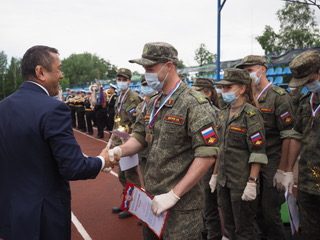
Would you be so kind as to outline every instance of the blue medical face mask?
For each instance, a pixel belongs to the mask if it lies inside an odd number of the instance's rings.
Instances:
[[[127,90],[129,86],[129,83],[127,82],[117,81],[117,86],[119,90],[124,91],[122,90]]]
[[[229,91],[231,92],[225,92],[227,93],[222,92],[222,95],[224,102],[229,103],[230,103],[234,102],[237,98],[235,92]]]
[[[306,85],[306,86],[310,92],[315,93],[319,93],[320,91],[320,84],[319,80],[316,80],[311,82],[307,84]]]
[[[149,86],[141,86],[141,94],[144,96],[152,96],[155,92],[155,90]]]
[[[167,73],[163,81],[161,83],[158,77],[158,75],[162,70],[165,65],[163,65],[157,73],[150,73],[146,72],[145,74],[145,78],[147,82],[148,86],[149,86],[153,89],[159,92],[160,91],[162,90],[164,84],[167,79],[169,72],[169,70]]]

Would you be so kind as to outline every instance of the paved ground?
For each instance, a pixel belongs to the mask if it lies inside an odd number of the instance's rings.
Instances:
[[[96,240],[121,240],[123,239],[138,240],[142,239],[141,228],[137,223],[139,221],[133,217],[123,220],[118,219],[117,215],[111,213],[111,208],[120,204],[120,195],[122,188],[117,178],[116,174],[109,174],[101,173],[96,179],[84,181],[75,181],[71,182],[72,200],[73,221],[72,228],[72,240],[87,240],[91,239]],[[74,134],[84,153],[90,156],[95,156],[99,154],[101,149],[105,147],[106,142],[99,140],[75,130]]]

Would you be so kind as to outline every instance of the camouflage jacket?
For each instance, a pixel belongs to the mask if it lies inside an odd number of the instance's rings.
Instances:
[[[224,108],[220,113],[220,122],[221,124],[218,129],[218,132],[221,139],[220,144],[220,150],[218,174],[218,183],[222,186],[226,186],[235,189],[244,189],[248,180],[250,172],[250,163],[256,163],[267,164],[268,160],[265,151],[266,145],[264,125],[262,116],[258,109],[246,102],[241,108],[239,112],[237,113],[230,119],[229,118],[230,107]]]
[[[291,137],[294,133],[292,129],[294,125],[294,120],[290,97],[285,90],[279,87],[271,85],[261,96],[258,100],[259,108],[261,112],[263,117],[267,143],[266,147],[266,151],[268,158],[269,162],[266,169],[272,169],[272,176],[270,176],[272,179],[280,163],[282,143],[282,139]]]
[[[309,93],[300,99],[300,103],[296,113],[296,122],[294,128],[297,132],[301,134],[302,139],[301,140],[302,145],[299,163],[299,183],[298,185],[299,189],[308,193],[313,194],[320,195],[320,111],[313,118],[310,103],[311,93]],[[318,106],[320,103],[320,97],[318,96],[314,102],[314,106]]]
[[[158,98],[151,99],[150,103],[147,107],[146,113],[139,116],[133,130],[133,136],[144,145],[149,145],[149,150],[144,174],[145,186],[147,191],[154,195],[162,194],[171,190],[186,174],[195,157],[208,157],[217,156],[218,152],[218,137],[214,128],[216,125],[216,120],[213,116],[213,109],[207,99],[200,93],[188,88],[185,83],[181,83],[178,89],[171,97],[160,111],[155,121],[153,128],[148,127],[151,112],[155,102]],[[203,197],[203,187],[200,180],[191,190],[184,195],[178,203],[174,206],[173,210],[181,210],[202,209],[204,200]],[[153,137],[151,141],[147,139],[147,134],[152,134]]]

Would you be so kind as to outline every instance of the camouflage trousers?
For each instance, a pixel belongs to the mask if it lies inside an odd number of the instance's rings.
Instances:
[[[285,201],[284,192],[282,191],[278,191],[273,185],[273,177],[275,173],[276,169],[264,168],[260,173],[260,194],[258,195],[257,222],[256,230],[262,239],[269,240],[285,240],[285,234],[280,212],[281,206]]]
[[[230,240],[256,240],[257,238],[255,231],[255,221],[257,200],[251,201],[243,201],[241,198],[243,190],[235,189],[231,189],[227,187],[223,187],[219,185],[218,188],[218,201],[222,211],[224,226],[225,233]]]
[[[138,186],[141,186],[140,180],[138,172],[138,167],[136,167],[129,169],[125,171],[121,171],[119,166],[118,174],[120,183],[124,186],[125,186],[127,182],[133,183],[134,184]]]
[[[298,194],[298,200],[300,217],[301,239],[319,239],[320,237],[320,229],[319,225],[320,219],[320,210],[319,206],[320,200],[320,196],[301,191],[299,191]]]
[[[171,211],[169,214],[166,226],[163,235],[162,240],[202,240],[201,233],[204,228],[202,213],[202,210],[190,210],[188,211]],[[159,239],[145,224],[143,227],[143,234],[144,240],[157,240]]]
[[[210,179],[212,174],[212,170],[209,170],[205,175],[203,178],[204,187],[205,199],[204,217],[205,227],[204,235],[206,235],[204,239],[209,240],[221,240],[222,236],[221,229],[221,224],[218,206],[217,197],[217,191],[211,194],[211,190],[209,184]]]

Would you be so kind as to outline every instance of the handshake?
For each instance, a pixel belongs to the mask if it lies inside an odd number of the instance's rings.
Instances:
[[[115,147],[111,149],[108,149],[108,147],[104,148],[99,155],[100,156],[104,158],[105,162],[104,169],[103,167],[102,171],[107,173],[111,171],[114,167],[114,166],[118,165],[118,163],[122,155],[122,151],[120,147],[118,146]]]

